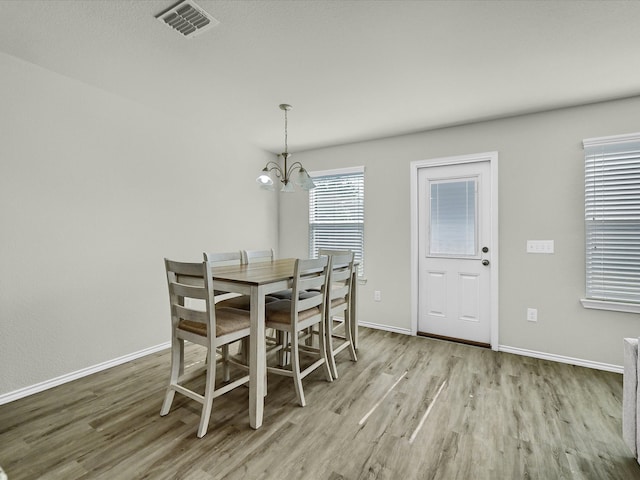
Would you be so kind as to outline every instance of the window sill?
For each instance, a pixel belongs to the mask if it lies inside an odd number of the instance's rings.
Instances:
[[[604,310],[624,312],[631,313],[640,313],[640,304],[627,303],[606,301],[600,300],[584,299],[580,299],[581,302],[584,308]]]

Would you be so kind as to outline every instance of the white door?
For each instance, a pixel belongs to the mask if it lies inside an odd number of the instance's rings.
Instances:
[[[419,168],[418,173],[418,304],[418,332],[431,335],[490,345],[491,339],[491,168],[489,160],[467,163]]]

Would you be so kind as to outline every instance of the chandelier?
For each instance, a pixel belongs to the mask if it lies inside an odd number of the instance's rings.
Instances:
[[[285,134],[284,138],[285,147],[284,152],[279,155],[283,157],[284,161],[284,169],[276,161],[269,161],[265,166],[256,180],[259,185],[264,189],[269,190],[275,190],[272,174],[283,184],[281,191],[290,193],[295,191],[293,184],[294,183],[304,190],[307,191],[316,187],[312,179],[304,168],[300,162],[295,162],[288,166],[288,159],[292,156],[288,153],[287,136],[287,112],[292,109],[291,105],[285,104],[280,104],[279,108],[284,111],[285,119]]]

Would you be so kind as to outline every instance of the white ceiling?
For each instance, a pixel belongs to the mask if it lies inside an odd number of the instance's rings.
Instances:
[[[277,105],[288,102],[294,107],[289,116],[289,146],[291,151],[375,138],[512,115],[640,94],[640,1],[328,1],[239,1],[195,0],[198,5],[221,22],[215,29],[187,40],[154,18],[178,0],[21,0],[0,0],[0,51],[102,89],[209,127],[213,135],[228,128],[259,146],[278,153],[283,147],[283,114]]]

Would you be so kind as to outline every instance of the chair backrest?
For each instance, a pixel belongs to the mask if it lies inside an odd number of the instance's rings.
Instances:
[[[212,267],[231,265],[238,265],[242,263],[242,259],[243,257],[241,251],[237,251],[227,252],[204,252],[204,260],[210,263]]]
[[[242,250],[243,262],[244,264],[259,262],[264,262],[273,261],[275,257],[273,249],[265,249],[261,250]]]
[[[332,256],[349,255],[354,256],[354,252],[351,250],[342,250],[326,249],[323,248],[319,249],[318,254],[320,256],[324,255],[328,256]]]
[[[324,315],[325,302],[327,289],[328,271],[331,267],[331,258],[326,256],[316,259],[297,259],[295,263],[292,291],[292,312],[299,312],[316,307],[320,308],[320,313]],[[319,295],[304,296],[301,299],[299,293],[312,290],[319,292]]]
[[[208,337],[215,330],[215,320],[214,297],[212,285],[210,278],[210,264],[206,261],[198,263],[188,263],[173,261],[165,258],[165,267],[167,278],[171,312],[172,324],[175,329],[181,320],[185,320],[206,325]],[[202,305],[204,302],[204,311],[191,305]],[[198,301],[184,301],[188,299]]]
[[[220,267],[243,264],[243,257],[242,253],[239,249],[238,251],[224,252],[203,252],[204,260],[208,262],[211,267]],[[217,301],[231,297],[228,292],[217,290],[213,292]],[[237,295],[230,295],[235,296]]]
[[[329,277],[327,290],[328,306],[336,299],[343,298],[348,303],[350,302],[352,286],[352,278],[354,266],[354,252],[346,250],[344,251],[334,251],[330,254],[331,262],[331,268],[328,273]]]

